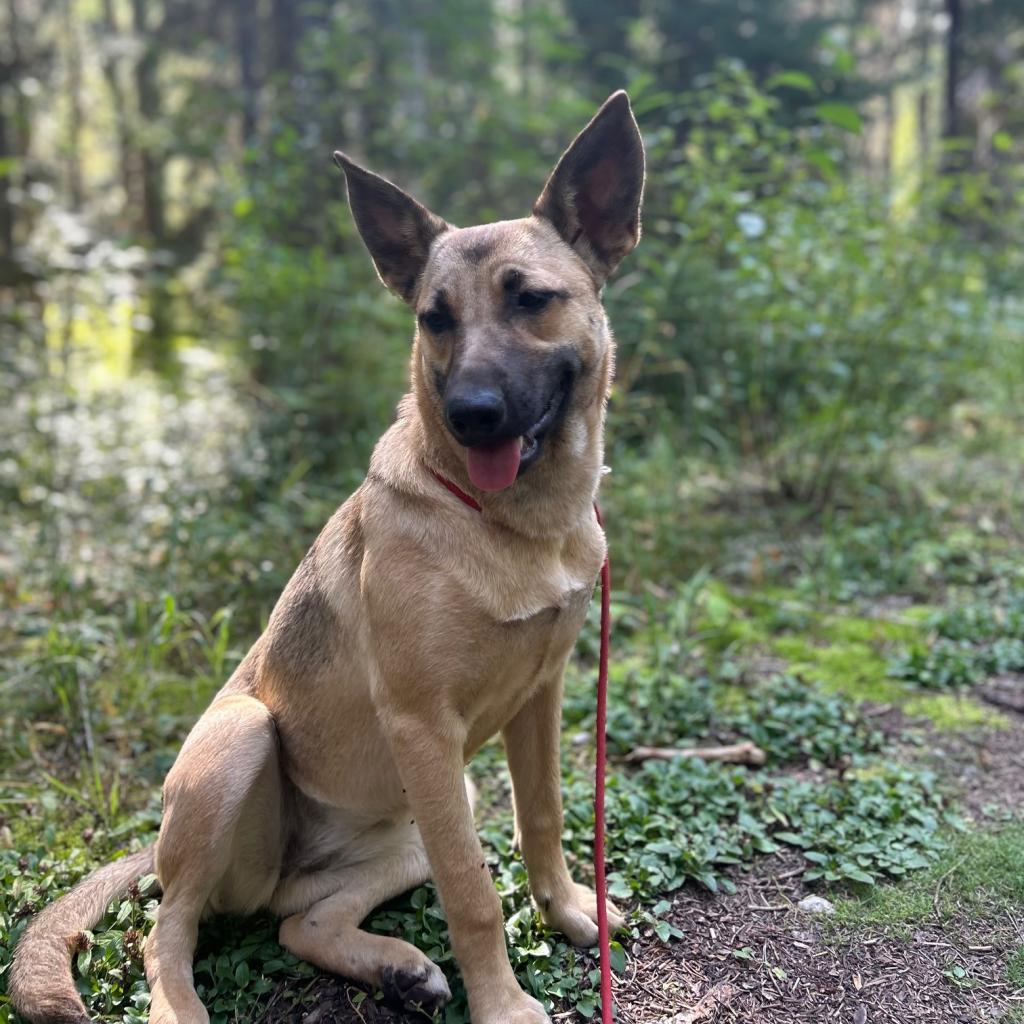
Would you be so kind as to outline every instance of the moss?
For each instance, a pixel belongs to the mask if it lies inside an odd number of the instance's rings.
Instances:
[[[926,624],[938,610],[936,606],[923,604],[919,605],[913,605],[900,611],[900,617],[904,622],[921,625]]]
[[[996,832],[973,828],[953,836],[948,852],[930,869],[916,873],[899,883],[879,885],[861,898],[844,897],[835,901],[834,925],[843,930],[866,927],[880,928],[893,935],[905,935],[908,929],[937,917],[942,922],[956,914],[980,920],[1024,909],[1024,824],[1016,823]],[[1017,965],[1024,971],[1024,958]]]
[[[1024,944],[1012,952],[1008,958],[1006,974],[1008,980],[1015,988],[1024,990]]]
[[[915,693],[904,697],[901,703],[902,710],[911,717],[927,717],[937,729],[950,731],[976,727],[995,729],[1009,728],[1010,723],[1007,717],[971,697],[955,694],[925,694]]]
[[[912,717],[927,718],[939,730],[955,730],[973,727],[1006,728],[1008,719],[973,698],[950,694],[923,694],[888,676],[888,659],[894,646],[908,644],[921,635],[922,628],[919,624],[837,615],[823,616],[810,636],[784,636],[771,640],[772,652],[790,662],[791,670],[815,680],[826,690],[842,693],[854,699],[896,705]],[[927,608],[927,616],[934,610]]]
[[[801,637],[784,637],[776,640],[772,645],[775,653],[790,662],[791,671],[811,677],[829,691],[841,692],[855,699],[897,703],[905,693],[905,688],[888,678],[885,659],[865,642],[851,642],[821,646]]]
[[[908,643],[920,637],[920,629],[917,625],[877,618],[867,618],[851,616],[831,615],[822,620],[819,635],[830,643],[857,643],[869,645],[874,648],[900,643]]]

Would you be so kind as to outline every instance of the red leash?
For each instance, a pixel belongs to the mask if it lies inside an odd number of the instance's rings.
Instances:
[[[595,884],[599,935],[601,1016],[602,1024],[612,1024],[613,1014],[610,957],[610,938],[607,911],[607,889],[604,842],[605,832],[605,790],[606,774],[608,665],[610,645],[610,596],[611,592],[610,557],[607,552],[601,571],[601,608],[599,666],[597,691],[596,732],[595,795],[594,801],[595,817],[594,850]],[[595,502],[595,512],[600,527],[604,527],[599,507]]]
[[[607,554],[601,569],[601,612],[599,664],[597,698],[595,787],[594,809],[595,813],[594,858],[600,960],[600,999],[602,1024],[612,1024],[613,1014],[610,956],[610,940],[607,909],[607,889],[604,842],[605,831],[606,731],[607,709],[608,664],[610,643],[610,560]],[[482,511],[481,505],[453,482],[431,469],[433,476],[463,503],[477,511]],[[599,508],[595,501],[594,510],[598,523],[603,529],[604,525]]]

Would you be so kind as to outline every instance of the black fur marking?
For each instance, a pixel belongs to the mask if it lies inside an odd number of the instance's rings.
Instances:
[[[290,601],[286,603],[279,621],[272,620],[268,631],[269,641],[266,651],[266,664],[271,671],[302,683],[318,678],[335,663],[335,655],[338,647],[343,641],[343,627],[321,590],[316,570],[316,551],[314,547],[306,556],[286,588]]]
[[[429,308],[417,315],[419,323],[432,334],[440,334],[454,329],[457,325],[457,320],[449,304],[444,292],[438,292]]]
[[[470,244],[461,250],[461,254],[466,261],[472,264],[480,264],[492,254],[494,250],[494,246],[493,242],[486,240],[480,240]]]

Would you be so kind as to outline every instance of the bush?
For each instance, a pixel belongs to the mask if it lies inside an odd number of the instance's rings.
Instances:
[[[785,496],[825,504],[850,466],[883,468],[896,450],[942,416],[963,390],[959,374],[970,352],[984,350],[988,326],[981,256],[962,243],[925,194],[911,217],[897,218],[874,189],[840,175],[844,146],[843,130],[825,123],[792,130],[778,119],[778,100],[758,89],[743,70],[728,67],[694,95],[674,100],[650,146],[651,185],[645,212],[646,235],[629,270],[609,287],[610,307],[623,349],[622,376],[630,395],[655,394],[670,412],[679,440],[720,453],[754,458],[768,481]]]

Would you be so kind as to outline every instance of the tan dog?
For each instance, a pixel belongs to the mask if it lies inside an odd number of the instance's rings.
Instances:
[[[339,154],[356,223],[383,281],[417,313],[410,391],[374,453],[366,481],[330,520],[286,587],[263,634],[193,729],[165,782],[163,820],[156,846],[103,867],[35,919],[20,944],[9,983],[14,1004],[30,1022],[87,1022],[68,964],[77,938],[137,876],[155,870],[164,894],[145,952],[153,1024],[207,1024],[209,1018],[193,987],[192,964],[199,920],[205,911],[245,913],[266,907],[283,916],[281,945],[322,968],[381,988],[395,1000],[436,1010],[450,995],[444,976],[418,949],[398,939],[360,931],[359,924],[376,905],[434,877],[476,1024],[536,1024],[549,1020],[540,1004],[521,990],[508,963],[500,905],[474,825],[463,767],[486,740],[501,731],[513,780],[517,831],[534,898],[544,921],[582,947],[597,941],[595,896],[571,878],[562,852],[559,744],[562,671],[581,627],[606,548],[592,508],[602,467],[604,413],[615,353],[599,294],[606,277],[638,241],[644,170],[642,143],[626,94],[614,94],[562,157],[529,218],[463,229],[452,228],[396,187]],[[440,475],[480,501],[477,512],[445,488]]]

